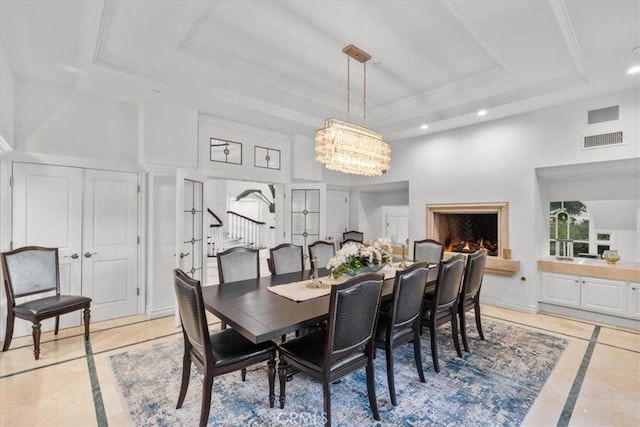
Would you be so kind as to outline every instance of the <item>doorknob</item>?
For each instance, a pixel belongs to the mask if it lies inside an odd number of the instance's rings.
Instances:
[[[189,255],[191,254],[189,253],[185,253],[181,252],[179,256],[181,257],[179,258],[184,258]]]
[[[69,256],[70,255],[66,255],[62,257],[64,258],[69,258],[76,259],[80,256],[76,253],[73,253],[73,254]]]
[[[94,253],[88,252],[87,251],[84,255],[85,258],[88,258],[93,257],[91,256],[97,254],[97,252],[92,252]]]

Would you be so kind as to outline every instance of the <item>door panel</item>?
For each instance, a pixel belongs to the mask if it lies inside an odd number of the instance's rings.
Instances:
[[[69,167],[54,166],[14,162],[13,167],[13,176],[12,249],[30,245],[53,247],[59,247],[60,285],[62,293],[81,294],[81,255],[82,185],[82,169]],[[63,315],[60,320],[60,327],[67,327],[79,325],[81,320],[81,314],[76,312]],[[15,324],[14,336],[30,334],[32,329],[29,323],[20,321]],[[53,320],[46,320],[42,326],[42,331],[53,329]]]
[[[181,269],[193,278],[206,284],[206,255],[204,241],[205,220],[204,209],[204,195],[206,178],[191,174],[183,170],[179,170],[177,174],[176,189],[176,203],[177,209],[176,216],[177,220],[176,229],[176,267]]]
[[[408,234],[408,215],[392,214],[386,214],[386,224],[385,237],[391,239],[394,243],[401,244],[407,244]]]
[[[349,205],[349,194],[347,191],[337,190],[327,190],[327,211],[330,212],[327,219],[327,233],[324,240],[335,242],[341,242],[342,238],[343,232],[348,231]]]
[[[318,185],[306,184],[294,184],[287,186],[286,192],[288,203],[285,204],[285,224],[286,236],[284,240],[303,247],[303,254],[305,262],[305,268],[309,268],[308,257],[308,245],[318,240],[324,240],[326,233],[326,226],[327,210],[326,201],[327,197],[326,192],[326,186],[323,184]]]
[[[92,320],[97,321],[137,314],[137,276],[138,253],[137,238],[137,175],[132,173],[92,170],[85,170],[84,187],[83,245],[82,256],[83,261],[82,272],[82,294],[92,298]]]

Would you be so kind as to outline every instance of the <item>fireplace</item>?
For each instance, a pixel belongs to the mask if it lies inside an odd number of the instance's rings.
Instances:
[[[445,253],[447,257],[456,252],[471,253],[483,248],[487,250],[489,257],[485,271],[495,274],[512,275],[519,270],[519,262],[509,260],[510,256],[508,228],[508,203],[503,202],[495,203],[481,203],[439,204],[427,205],[427,237],[440,241],[445,245]]]

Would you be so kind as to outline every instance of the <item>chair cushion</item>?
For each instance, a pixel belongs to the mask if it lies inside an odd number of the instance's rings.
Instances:
[[[14,313],[18,316],[46,318],[57,314],[62,311],[73,311],[82,308],[91,302],[91,298],[82,296],[68,295],[55,295],[48,297],[42,298],[25,302],[14,307]]]
[[[239,333],[232,329],[227,329],[220,332],[215,333],[210,336],[215,363],[215,367],[224,366],[239,362],[263,355],[267,358],[269,353],[275,348],[275,344],[270,341],[258,344],[254,344]]]
[[[322,372],[325,364],[324,357],[326,338],[326,330],[322,330],[301,337],[293,340],[286,341],[279,346],[280,353],[285,355],[288,360],[292,360],[297,362],[316,372]],[[366,358],[364,350],[360,351],[356,351],[345,357],[335,361],[330,368],[332,372]]]

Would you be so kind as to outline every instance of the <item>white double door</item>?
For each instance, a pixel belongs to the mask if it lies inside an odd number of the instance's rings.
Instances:
[[[59,248],[61,293],[80,294],[92,298],[91,322],[137,314],[138,307],[138,174],[132,173],[24,163],[15,162],[13,168],[12,248],[33,245]],[[61,326],[72,326],[80,323],[80,313],[72,313],[61,317]]]

